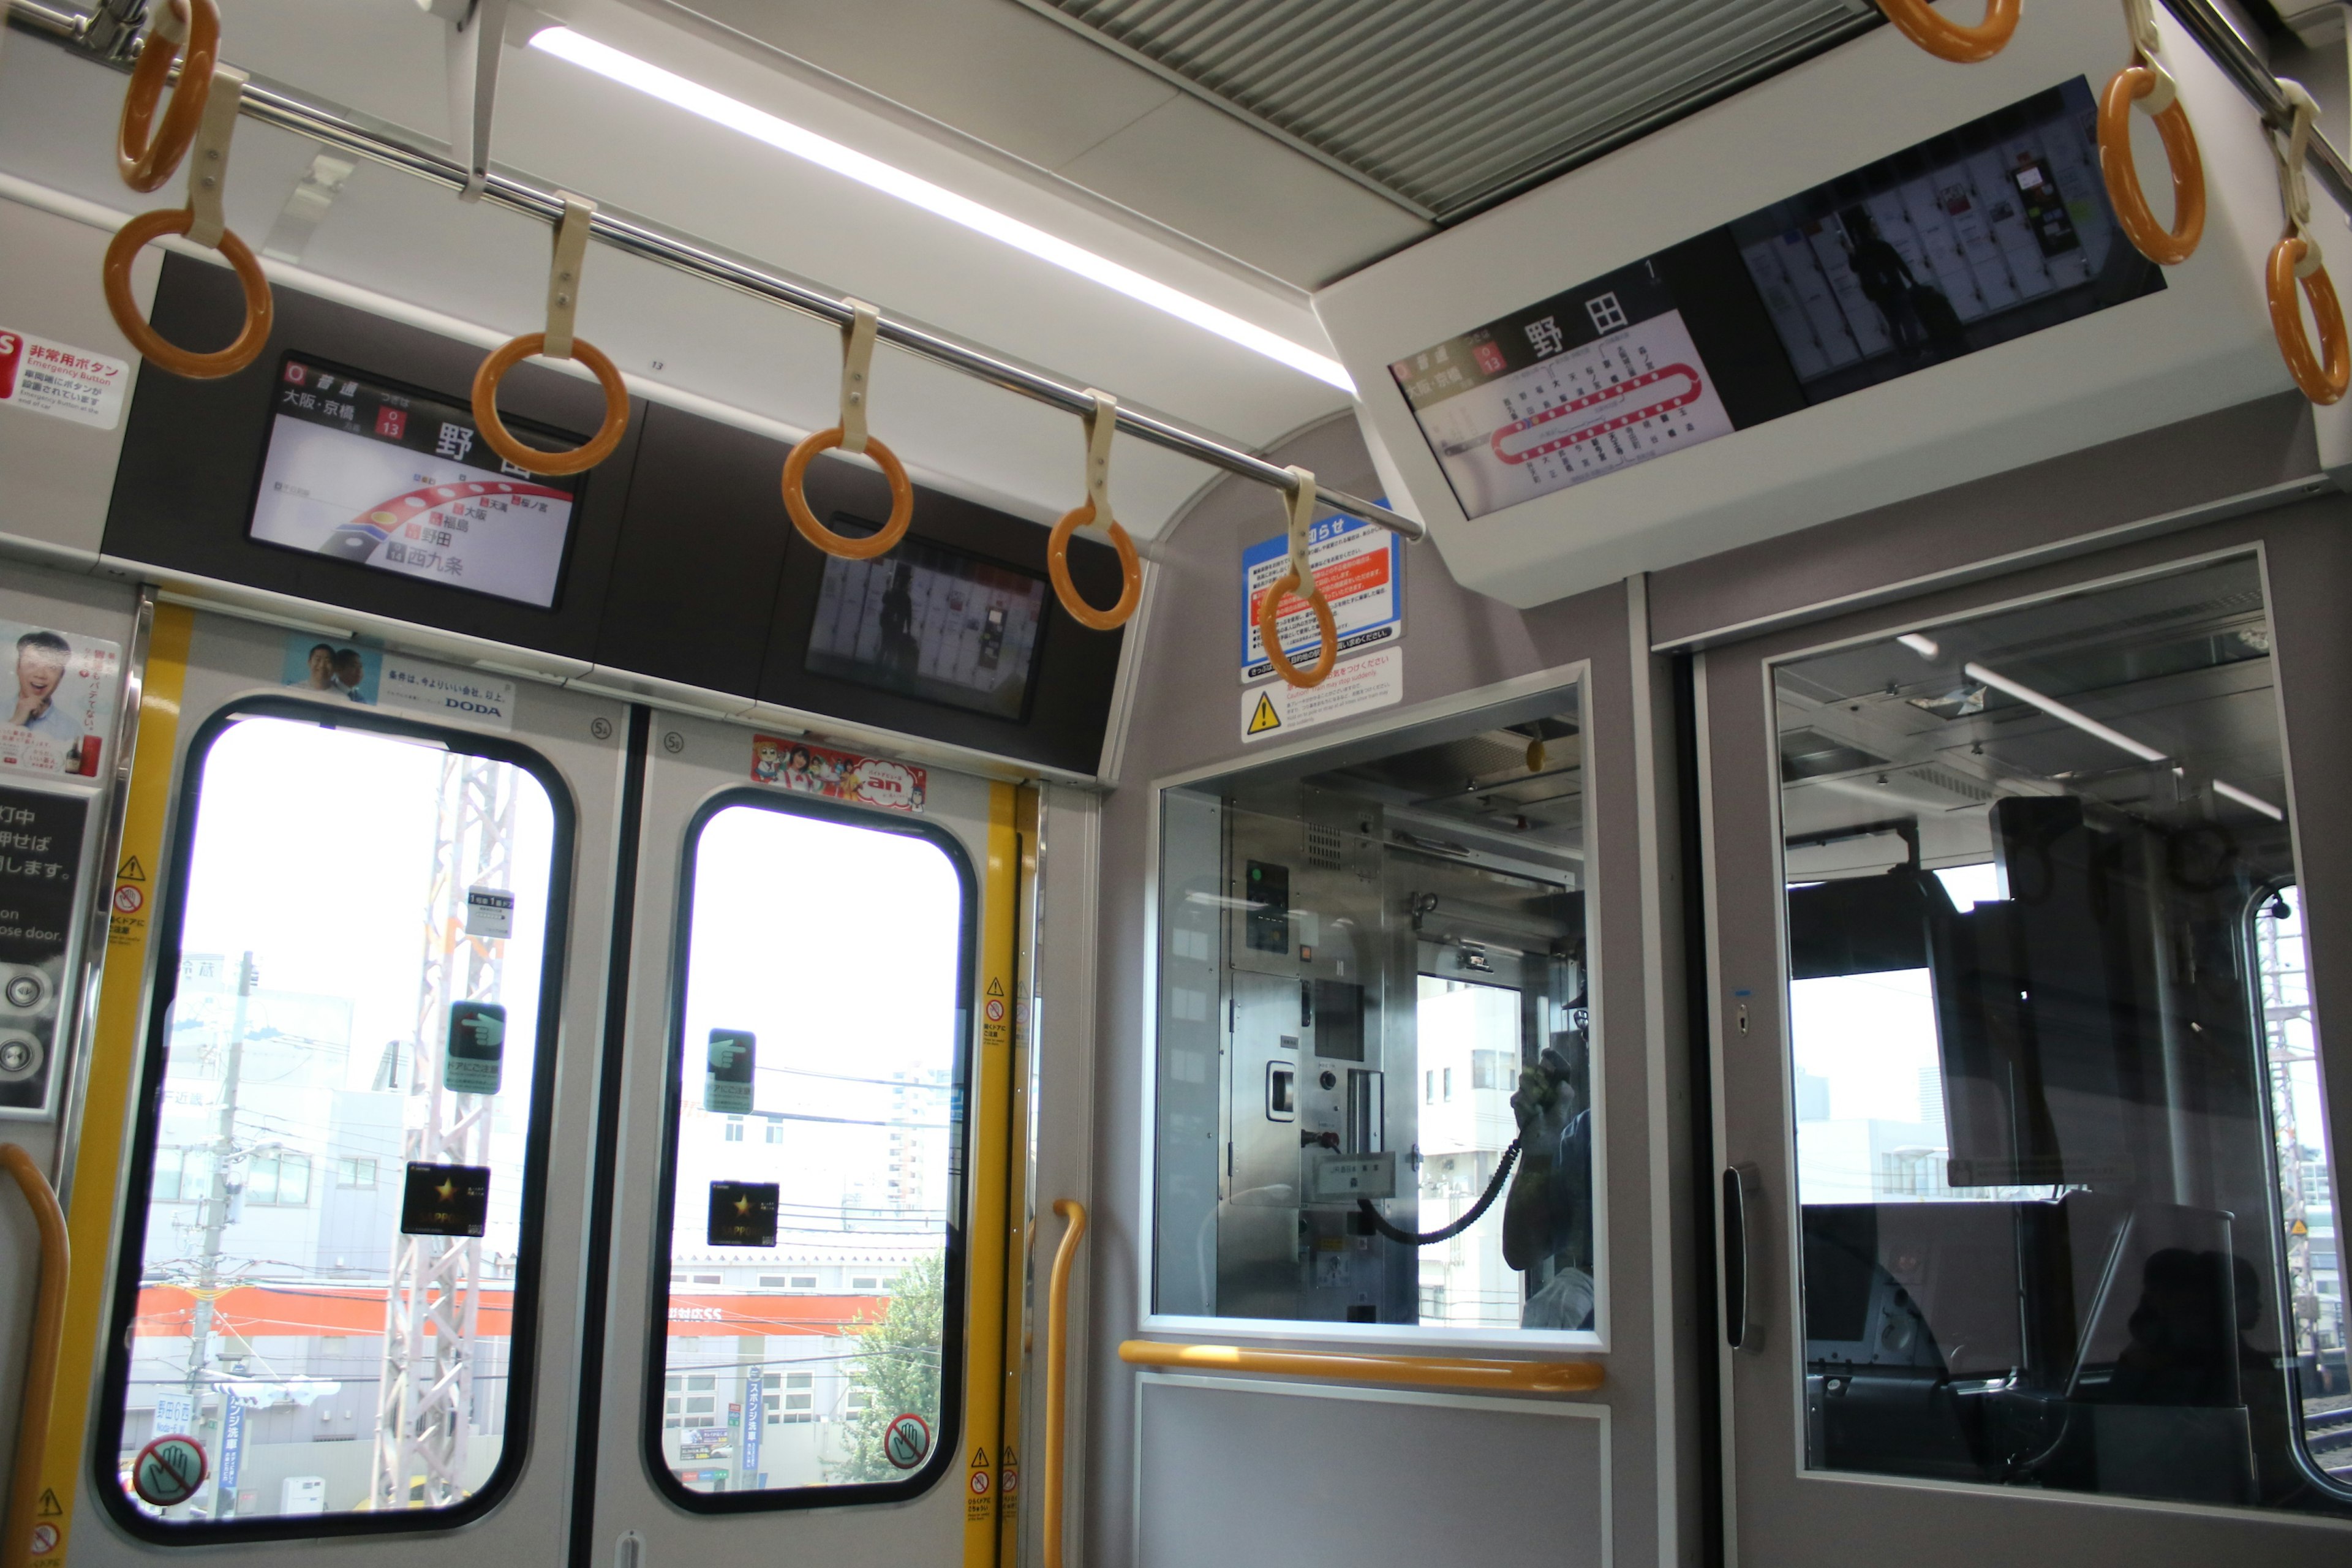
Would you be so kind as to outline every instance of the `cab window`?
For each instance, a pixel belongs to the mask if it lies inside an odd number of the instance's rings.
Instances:
[[[1595,1223],[1597,1119],[1586,920],[1585,746],[1580,689],[1402,736],[1377,754],[1308,755],[1169,787],[1162,792],[1151,1299],[1159,1327],[1249,1320],[1307,1326],[1329,1337],[1491,1344],[1597,1342],[1604,1301]]]

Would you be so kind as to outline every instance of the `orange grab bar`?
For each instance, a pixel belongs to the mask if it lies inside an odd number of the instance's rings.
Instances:
[[[2297,273],[2308,251],[2308,241],[2291,232],[2273,246],[2267,269],[2267,298],[2275,337],[2294,383],[2313,403],[2324,405],[2340,401],[2352,383],[2352,344],[2347,344],[2347,325],[2336,291],[2324,267],[2298,279]],[[2320,331],[2322,358],[2315,353],[2304,329],[2296,293],[2299,281]]]
[[[1141,586],[1140,561],[1128,533],[1115,519],[1108,521],[1108,536],[1118,555],[1123,579],[1122,595],[1109,610],[1097,610],[1081,596],[1070,574],[1067,561],[1070,538],[1075,530],[1093,522],[1098,511],[1091,500],[1061,516],[1048,537],[1048,569],[1057,595],[1065,609],[1082,625],[1097,631],[1114,630],[1129,620],[1139,602]]]
[[[1086,419],[1088,450],[1087,470],[1087,500],[1058,519],[1047,540],[1049,573],[1059,601],[1070,616],[1089,629],[1107,632],[1126,624],[1139,605],[1141,589],[1141,568],[1131,540],[1113,514],[1108,491],[1109,449],[1116,421],[1116,398],[1090,387],[1095,410]],[[1118,557],[1124,582],[1120,597],[1109,610],[1097,610],[1079,595],[1068,569],[1069,541],[1074,531],[1098,520],[1105,523]]]
[[[593,374],[604,396],[604,416],[597,433],[583,446],[567,451],[545,451],[521,442],[505,426],[496,405],[497,390],[505,374],[523,360],[545,353],[546,333],[537,332],[517,336],[492,353],[478,368],[471,390],[471,406],[484,441],[504,460],[530,473],[548,477],[580,473],[601,463],[616,449],[625,431],[629,412],[625,383],[610,359],[585,340],[574,338],[568,357],[577,360]]]
[[[1052,1210],[1068,1222],[1052,1265],[1048,1297],[1043,1539],[1044,1568],[1063,1568],[1064,1477],[1069,1277],[1076,1249],[1087,1230],[1087,1211],[1078,1200],[1055,1200]]]
[[[230,149],[247,78],[242,71],[214,62],[194,135],[186,208],[153,211],[129,219],[108,244],[102,268],[102,295],[119,328],[146,359],[169,373],[194,379],[219,378],[243,370],[257,357],[267,343],[273,323],[273,300],[268,282],[248,247],[225,225],[223,197]],[[131,268],[141,248],[156,238],[177,235],[218,252],[233,267],[244,298],[247,317],[238,337],[227,348],[207,353],[185,350],[164,340],[140,314],[131,289]],[[149,53],[162,56],[163,48],[151,43]]]
[[[184,349],[166,341],[141,316],[132,289],[131,269],[138,252],[155,238],[189,234],[195,216],[189,209],[158,209],[133,217],[119,230],[105,252],[102,270],[103,296],[118,326],[143,357],[173,374],[191,379],[211,379],[232,374],[251,363],[266,345],[274,323],[274,300],[268,279],[247,245],[232,231],[222,231],[215,248],[232,266],[243,294],[247,318],[240,334],[227,348],[207,353]]]
[[[118,132],[118,169],[124,183],[133,190],[150,194],[162,186],[177,168],[195,137],[210,91],[218,47],[219,17],[214,0],[163,0],[134,67],[125,97]],[[184,47],[185,58],[159,128],[152,121],[174,62]]]
[[[2021,0],[1988,0],[1984,20],[1974,27],[1951,22],[1933,10],[1926,0],[1879,0],[1880,8],[1889,21],[1921,48],[1941,59],[1956,63],[1979,63],[1999,53],[2009,41],[2019,21]]]
[[[1128,1340],[1119,1346],[1120,1360],[1134,1365],[1186,1370],[1271,1373],[1345,1382],[1397,1384],[1507,1393],[1574,1394],[1592,1392],[1603,1384],[1606,1371],[1600,1363],[1584,1362],[1499,1361],[1364,1353],[1280,1351],[1223,1345]]]
[[[566,191],[558,192],[562,210],[553,231],[545,331],[518,335],[493,352],[478,369],[471,389],[472,410],[484,442],[509,465],[533,474],[551,477],[577,474],[600,464],[616,449],[629,423],[628,394],[624,380],[609,358],[573,332],[584,258],[596,204]],[[578,361],[593,374],[604,398],[604,417],[596,433],[583,445],[569,450],[546,451],[520,443],[504,425],[496,406],[497,390],[505,374],[523,360],[535,355]]]
[[[2152,115],[2165,148],[2173,184],[2174,222],[2169,229],[2156,221],[2133,163],[2130,138],[2130,117],[2134,102],[2170,85],[2150,64],[2134,64],[2116,73],[2103,92],[2097,117],[2097,136],[2102,174],[2121,227],[2137,248],[2150,260],[2170,267],[2187,259],[2200,242],[2206,215],[2206,190],[2199,145],[2184,108],[2176,98]]]
[[[1334,614],[1320,586],[1315,582],[1308,556],[1314,506],[1318,490],[1312,472],[1292,465],[1293,490],[1287,501],[1289,553],[1284,574],[1269,586],[1259,603],[1257,616],[1264,650],[1282,679],[1292,688],[1310,689],[1322,684],[1337,663],[1339,639]],[[1280,645],[1277,628],[1282,601],[1303,587],[1303,597],[1318,622],[1318,658],[1311,669],[1303,672],[1291,663]]]
[[[843,330],[844,353],[839,418],[835,426],[815,432],[796,444],[786,458],[782,479],[782,498],[793,526],[807,541],[829,555],[848,560],[871,560],[885,554],[902,539],[911,521],[913,495],[904,467],[887,447],[867,435],[871,361],[879,324],[879,308],[855,299],[847,300],[853,315]],[[892,507],[883,527],[872,536],[860,539],[838,533],[816,518],[804,499],[804,479],[810,463],[823,451],[835,447],[869,457],[881,469],[888,485]]]
[[[30,1561],[35,1515],[46,1451],[64,1318],[69,1257],[66,1222],[51,1185],[22,1147],[0,1144],[0,1164],[14,1177],[37,1221],[41,1248],[37,1303],[23,1393],[4,1538],[0,1538],[0,1568],[23,1568]]]

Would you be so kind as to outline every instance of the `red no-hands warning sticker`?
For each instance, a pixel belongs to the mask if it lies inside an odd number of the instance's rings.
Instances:
[[[919,1415],[906,1413],[893,1418],[884,1433],[885,1457],[894,1468],[910,1470],[919,1466],[928,1454],[930,1445],[930,1433],[927,1422]]]

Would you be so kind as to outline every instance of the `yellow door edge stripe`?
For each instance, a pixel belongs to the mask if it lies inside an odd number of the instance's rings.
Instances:
[[[70,1247],[67,1312],[35,1525],[54,1530],[54,1544],[30,1560],[30,1568],[61,1568],[67,1559],[107,1305],[104,1289],[114,1249],[117,1187],[125,1161],[131,1102],[138,1071],[151,929],[163,862],[163,848],[194,613],[184,605],[156,606],[144,675],[122,837],[122,865],[137,860],[149,876],[131,886],[140,897],[137,910],[125,915],[118,897],[108,933],[99,1001],[91,1033],[80,1123],[61,1132],[79,1141],[67,1225]]]
[[[1034,1035],[1028,1004],[1035,982],[1032,937],[1035,925],[1041,792],[1032,785],[1017,790],[1015,814],[1020,879],[1015,918],[1015,986],[1010,1013],[1013,1029],[1008,1124],[1010,1131],[1006,1185],[1005,1276],[999,1497],[998,1564],[1010,1568],[1020,1562],[1021,1452],[1024,1447],[1023,1394],[1030,1330],[1029,1304],[1032,1228],[1030,1168],[1034,1154],[1031,1134]]]
[[[1014,941],[1019,876],[1014,785],[992,783],[982,892],[977,1056],[971,1089],[972,1146],[967,1292],[965,1419],[961,1472],[965,1511],[963,1568],[995,1568],[997,1557],[1005,1290],[1008,1167],[1013,1131],[1010,1113],[1015,985]]]

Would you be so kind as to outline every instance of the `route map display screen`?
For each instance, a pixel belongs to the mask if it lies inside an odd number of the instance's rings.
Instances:
[[[1389,367],[1467,518],[1475,518],[2163,289],[2162,275],[2120,236],[2097,166],[2095,99],[2080,77],[1402,360]]]
[[[1016,721],[1024,721],[1039,647],[1047,590],[1045,578],[908,537],[886,555],[869,562],[827,557],[803,666],[811,672]],[[872,523],[836,515],[833,526],[852,535],[875,532]]]
[[[340,367],[289,355],[279,367],[268,447],[248,533],[257,542],[328,555],[378,570],[544,608],[552,608],[559,589],[580,479],[531,475],[505,463],[481,440],[469,409],[378,384]]]

